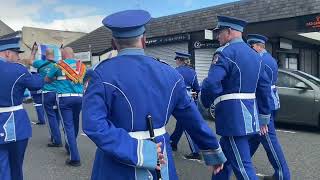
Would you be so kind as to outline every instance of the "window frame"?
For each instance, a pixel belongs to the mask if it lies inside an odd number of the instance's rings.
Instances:
[[[311,85],[312,83],[310,85],[310,82],[302,77],[300,77],[297,75],[290,72],[283,71],[279,71],[278,73],[278,77],[277,84],[276,82],[277,87],[281,88],[296,89],[302,90],[293,86],[294,87],[289,86],[291,87],[285,86],[281,86],[279,85],[279,81],[281,74],[282,74],[289,77],[290,78],[292,78],[300,82],[302,82],[308,86],[308,89],[306,90],[315,90],[314,86],[316,85]],[[298,83],[297,81],[296,85]]]

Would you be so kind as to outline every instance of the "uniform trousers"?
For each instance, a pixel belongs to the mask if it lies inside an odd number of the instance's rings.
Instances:
[[[28,139],[24,139],[26,140],[19,140],[15,142],[11,142],[6,144],[0,144],[0,179],[3,180],[23,180],[23,168],[22,170],[25,151],[28,143]]]
[[[79,118],[82,106],[82,97],[75,96],[72,96],[68,97],[59,97],[58,100],[58,105],[59,113],[63,123],[63,127],[65,135],[66,144],[66,148],[67,150],[70,154],[70,160],[75,161],[80,161],[80,157],[79,152],[77,146],[77,142],[76,140],[78,135],[79,129]]]

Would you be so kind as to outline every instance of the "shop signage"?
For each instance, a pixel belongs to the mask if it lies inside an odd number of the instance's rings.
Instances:
[[[217,42],[207,41],[195,41],[193,44],[194,49],[204,49],[215,48],[219,47],[219,44]]]
[[[148,38],[146,42],[146,45],[153,45],[166,44],[170,43],[181,42],[190,40],[190,35],[188,34],[182,34],[178,35],[175,35],[162,37],[152,38]]]
[[[81,60],[83,62],[90,62],[91,60],[91,54],[89,50],[88,52],[84,52],[74,53],[75,59]]]
[[[211,30],[205,29],[204,31],[205,35],[205,39],[208,40],[213,40],[213,31]]]
[[[309,28],[320,28],[320,15],[316,16],[313,20],[306,22],[305,26]]]
[[[317,15],[309,15],[297,18],[298,23],[297,24],[297,30],[304,32],[310,32],[319,31],[320,29],[320,14],[315,14]]]

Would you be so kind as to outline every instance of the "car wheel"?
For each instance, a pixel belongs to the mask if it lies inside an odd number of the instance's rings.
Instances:
[[[215,119],[215,105],[213,104],[212,103],[209,109],[209,113],[212,118]]]

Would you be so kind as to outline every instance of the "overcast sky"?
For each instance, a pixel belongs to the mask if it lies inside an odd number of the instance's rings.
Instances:
[[[64,30],[86,32],[90,32],[101,26],[101,22],[104,17],[115,12],[128,9],[144,9],[149,11],[153,17],[159,17],[211,6],[237,1],[238,0],[0,0],[1,4],[0,9],[0,19],[14,30],[20,30],[24,26],[29,26],[42,28]]]

